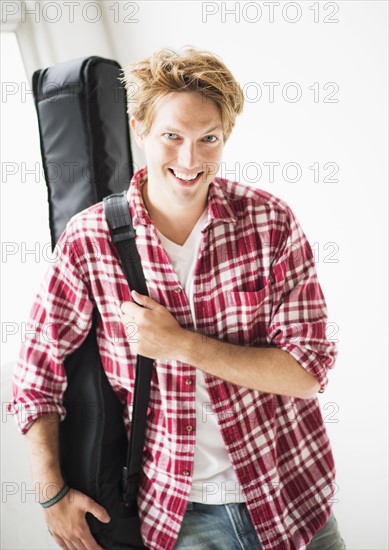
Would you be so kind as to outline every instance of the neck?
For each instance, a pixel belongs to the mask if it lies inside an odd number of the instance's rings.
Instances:
[[[188,209],[170,208],[168,212],[159,205],[153,203],[149,198],[147,190],[147,181],[142,187],[142,194],[145,206],[157,229],[167,238],[173,242],[180,245],[184,244],[204,210],[206,206],[206,201],[189,210]]]

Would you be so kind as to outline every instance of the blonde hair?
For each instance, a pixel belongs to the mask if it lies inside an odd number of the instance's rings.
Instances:
[[[153,119],[154,107],[158,99],[172,92],[179,92],[184,91],[199,92],[203,97],[214,101],[220,111],[223,129],[224,141],[228,139],[235,124],[235,119],[243,110],[244,99],[243,92],[231,73],[219,57],[209,51],[197,50],[188,45],[182,54],[167,48],[157,51],[150,57],[133,64],[128,65],[122,72],[124,76],[119,79],[126,87],[128,100],[128,114],[136,119],[140,123],[142,136],[148,134],[151,128]]]

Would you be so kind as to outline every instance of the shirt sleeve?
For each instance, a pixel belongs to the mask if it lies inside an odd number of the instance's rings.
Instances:
[[[20,433],[25,434],[34,420],[45,414],[57,412],[62,422],[67,412],[63,406],[63,394],[67,385],[66,374],[63,363],[66,356],[79,347],[88,334],[92,321],[93,303],[90,298],[88,289],[82,277],[80,259],[77,253],[77,241],[72,240],[66,229],[57,244],[55,261],[48,268],[32,307],[24,341],[21,347],[19,357],[13,373],[12,387],[13,401],[8,407],[8,411],[13,415]]]
[[[319,393],[323,393],[328,384],[328,370],[334,366],[337,353],[336,344],[326,337],[327,319],[327,309],[324,296],[318,280],[314,258],[310,244],[291,210],[287,206],[287,221],[281,234],[279,250],[272,265],[270,279],[272,285],[273,305],[271,320],[268,335],[268,343],[286,351],[292,355],[299,363],[304,368],[317,379],[320,384]]]

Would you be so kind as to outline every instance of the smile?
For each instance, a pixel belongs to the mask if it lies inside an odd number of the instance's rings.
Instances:
[[[170,168],[169,169],[169,170],[176,181],[185,186],[191,186],[198,182],[203,172],[199,172],[197,175],[193,174],[189,176],[184,176],[186,175],[178,172],[174,172],[174,170]]]

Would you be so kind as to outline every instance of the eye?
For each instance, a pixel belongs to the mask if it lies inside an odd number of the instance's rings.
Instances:
[[[213,142],[217,141],[217,137],[213,135],[208,135],[207,137],[206,135],[204,139],[210,143],[215,143]],[[213,140],[212,141],[205,139],[208,138],[213,138]]]
[[[177,134],[173,133],[166,133],[162,135],[164,135],[164,137],[168,136],[170,137],[165,138],[169,140],[175,139],[170,136],[174,136],[177,137]]]

